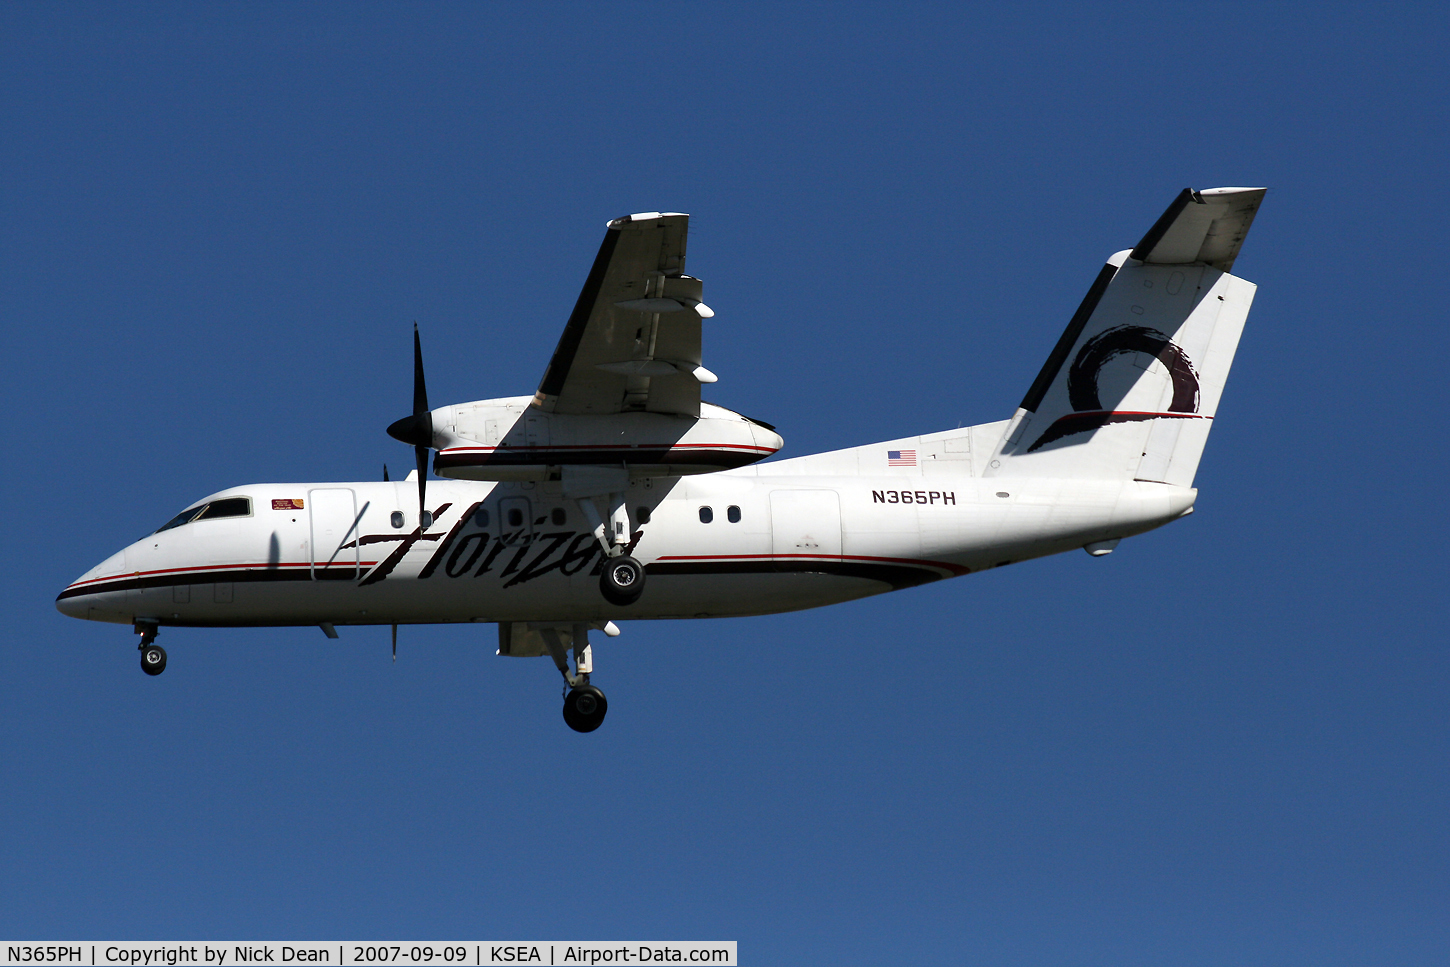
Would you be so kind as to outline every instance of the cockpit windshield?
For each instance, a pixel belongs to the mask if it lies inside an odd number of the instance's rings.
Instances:
[[[158,533],[184,525],[193,521],[252,516],[250,497],[230,497],[213,501],[187,509],[169,521],[155,532]]]

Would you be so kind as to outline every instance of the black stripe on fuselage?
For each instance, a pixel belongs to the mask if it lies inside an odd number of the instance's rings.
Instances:
[[[933,569],[892,563],[777,559],[683,562],[656,562],[645,565],[648,574],[664,576],[742,574],[819,573],[837,576],[866,578],[888,584],[895,590],[934,582],[947,576]],[[111,592],[191,585],[222,583],[304,582],[312,580],[312,574],[307,568],[292,569],[245,569],[179,573],[120,579],[100,584],[69,588],[59,594],[57,600]],[[317,579],[331,581],[357,581],[358,571],[351,567],[333,567],[317,571]]]
[[[916,566],[877,562],[834,561],[775,559],[771,560],[741,560],[678,562],[656,562],[646,565],[646,572],[651,575],[668,576],[685,575],[767,574],[790,573],[818,573],[836,576],[865,578],[888,584],[894,590],[921,585],[943,579],[947,576],[937,571]]]
[[[184,572],[119,579],[102,583],[69,588],[59,594],[57,600],[93,594],[185,585],[224,583],[291,582],[313,581],[313,572],[306,568],[286,569],[248,569]],[[335,581],[357,581],[360,569],[352,566],[330,566],[316,570],[316,580]]]

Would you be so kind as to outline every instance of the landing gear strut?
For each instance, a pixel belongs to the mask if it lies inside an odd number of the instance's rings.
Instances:
[[[156,624],[146,624],[138,622],[135,626],[136,632],[142,636],[139,646],[141,667],[144,672],[151,676],[158,676],[165,670],[167,663],[167,656],[164,649],[153,643],[159,630]]]
[[[589,682],[592,669],[592,653],[588,641],[589,625],[580,622],[571,629],[574,662],[571,670],[566,650],[556,628],[540,628],[540,634],[553,660],[569,688],[564,698],[563,715],[566,724],[573,730],[583,733],[592,732],[602,724],[607,711],[607,701],[602,691]]]
[[[600,592],[607,602],[617,606],[627,606],[636,602],[643,594],[645,583],[645,571],[643,565],[629,554],[639,537],[638,533],[631,534],[631,523],[625,500],[625,492],[610,492],[607,496],[609,508],[608,520],[601,517],[592,497],[580,497],[577,501],[605,554],[604,566],[600,576]]]

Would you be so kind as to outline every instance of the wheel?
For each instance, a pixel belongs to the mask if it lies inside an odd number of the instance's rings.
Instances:
[[[607,711],[607,701],[603,693],[598,688],[588,685],[572,688],[566,696],[563,709],[563,717],[571,729],[582,733],[591,732],[601,726]]]
[[[154,644],[148,644],[141,649],[141,668],[147,674],[153,676],[159,675],[165,670],[167,663],[167,655],[163,648]]]
[[[644,590],[645,574],[643,566],[635,559],[627,555],[610,559],[606,562],[600,578],[600,590],[605,599],[612,604],[623,606],[631,604],[638,600]]]

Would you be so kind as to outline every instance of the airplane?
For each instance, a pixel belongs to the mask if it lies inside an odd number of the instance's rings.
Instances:
[[[164,672],[168,655],[155,641],[161,627],[315,626],[334,639],[340,625],[391,625],[395,661],[398,625],[455,622],[495,623],[499,656],[550,658],[564,680],[564,720],[576,732],[595,731],[607,713],[606,695],[593,683],[592,631],[618,636],[617,621],[762,615],[819,607],[1081,548],[1094,558],[1111,553],[1120,541],[1191,514],[1197,493],[1192,484],[1257,286],[1230,273],[1266,189],[1184,189],[1135,246],[1108,258],[1015,412],[1007,420],[763,463],[784,445],[774,426],[701,400],[701,387],[717,378],[702,365],[702,330],[714,313],[702,300],[702,282],[684,273],[688,214],[650,212],[613,219],[535,394],[430,408],[416,323],[413,412],[387,427],[389,435],[413,447],[416,467],[403,481],[326,483],[269,483],[227,488],[192,504],[156,531],[94,566],[59,594],[57,608],[72,617],[133,625],[145,673]]]

